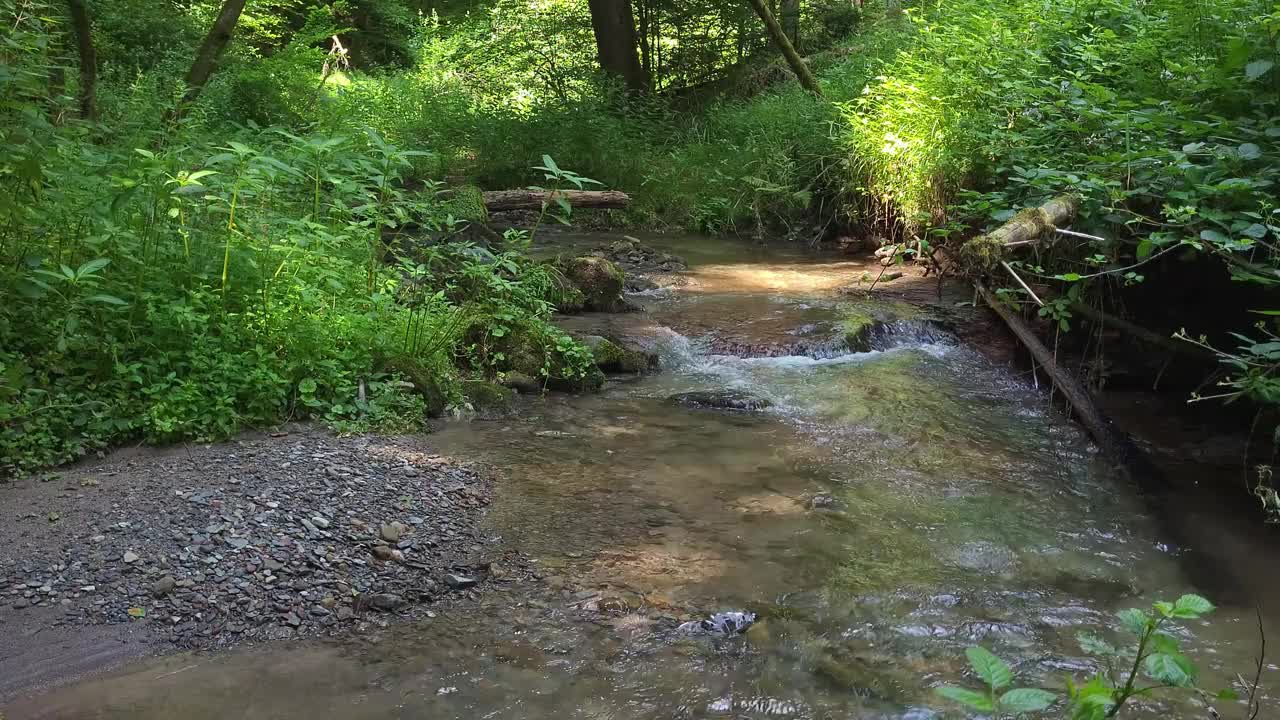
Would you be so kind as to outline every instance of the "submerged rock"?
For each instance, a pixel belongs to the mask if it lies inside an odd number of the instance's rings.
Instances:
[[[765,409],[773,405],[770,400],[741,391],[727,390],[694,391],[676,394],[671,396],[666,400],[670,403],[687,407],[743,411],[756,411]]]
[[[714,614],[708,619],[686,622],[677,627],[677,631],[682,634],[691,635],[729,636],[745,632],[757,619],[756,613],[739,611],[728,611]]]

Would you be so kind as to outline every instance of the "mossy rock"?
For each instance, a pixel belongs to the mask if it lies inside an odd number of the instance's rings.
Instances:
[[[547,389],[571,392],[600,389],[605,383],[604,373],[594,364],[582,374],[556,349],[557,342],[561,337],[546,326],[531,324],[526,326],[513,328],[505,337],[500,348],[506,358],[501,370],[505,373],[525,376],[545,385]]]
[[[389,371],[400,375],[413,386],[413,390],[424,398],[428,417],[437,418],[442,416],[445,409],[457,394],[456,378],[448,374],[439,372],[416,358],[404,356],[398,356],[384,360],[382,365]]]
[[[607,259],[593,256],[582,256],[558,261],[558,266],[568,280],[581,292],[583,299],[583,309],[598,312],[622,312],[632,309],[623,297],[625,275],[617,265]]]
[[[499,383],[504,387],[509,388],[521,394],[539,394],[542,390],[542,384],[537,378],[526,373],[515,371],[504,372]]]
[[[487,223],[489,219],[482,192],[479,187],[472,185],[461,185],[449,189],[448,194],[444,196],[442,208],[445,212],[452,215],[455,219],[480,223]]]
[[[514,396],[514,391],[497,383],[483,380],[463,380],[462,385],[462,393],[476,410],[506,410],[511,407]]]
[[[876,298],[842,303],[839,308],[842,318],[840,322],[841,331],[846,345],[850,350],[857,352],[865,352],[873,349],[873,338],[877,330],[885,326],[903,323],[933,323],[933,318],[924,309],[903,301]]]
[[[591,350],[596,366],[606,372],[640,374],[657,367],[657,355],[623,347],[621,343],[596,335],[588,335],[576,338],[582,344]]]

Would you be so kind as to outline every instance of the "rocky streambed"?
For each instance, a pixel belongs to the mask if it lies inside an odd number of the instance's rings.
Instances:
[[[219,648],[254,640],[343,633],[396,618],[425,617],[437,600],[472,594],[490,578],[517,570],[522,561],[508,554],[500,557],[478,524],[491,498],[491,482],[473,468],[425,451],[414,438],[340,437],[304,427],[294,432],[243,438],[230,443],[124,455],[0,487],[0,631],[7,661],[22,657],[47,629],[111,626],[158,649]]]

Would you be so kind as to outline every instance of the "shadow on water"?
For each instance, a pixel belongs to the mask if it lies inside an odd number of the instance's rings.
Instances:
[[[1188,628],[1187,641],[1204,666],[1205,686],[1220,687],[1253,664],[1253,599],[1273,581],[1243,586],[1227,574],[1205,587],[1195,567],[1205,561],[1261,573],[1260,554],[1247,533],[1218,553],[1182,549],[1210,547],[1214,534],[1197,529],[1172,544],[1168,528],[1199,520],[1180,511],[1155,512],[1103,464],[1080,431],[1044,408],[1043,398],[969,350],[930,336],[867,353],[739,357],[715,351],[726,336],[754,345],[784,342],[803,326],[840,327],[856,309],[833,291],[846,269],[830,261],[700,240],[686,284],[643,298],[650,312],[617,321],[663,353],[666,373],[611,385],[600,396],[540,398],[515,419],[452,425],[434,437],[439,450],[498,468],[501,480],[489,521],[503,543],[535,556],[545,583],[516,584],[420,625],[378,628],[347,642],[271,646],[212,657],[178,656],[12,705],[8,718],[70,718],[488,718],[935,717],[934,685],[965,682],[963,648],[979,642],[1011,661],[1021,682],[1058,687],[1065,672],[1080,678],[1097,668],[1078,648],[1076,633],[1113,631],[1115,611],[1194,590],[1223,604],[1211,623]],[[672,630],[679,620],[729,608],[756,610],[763,618],[743,636],[717,640],[680,638]],[[674,406],[665,400],[674,393],[729,388],[771,401],[765,412],[731,413]],[[1202,707],[1170,702],[1137,717],[1204,717]],[[1169,509],[1193,495],[1160,499]]]

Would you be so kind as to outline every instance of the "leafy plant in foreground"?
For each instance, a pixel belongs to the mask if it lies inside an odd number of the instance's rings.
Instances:
[[[1031,688],[1017,688],[1007,689],[1012,683],[1012,670],[1007,664],[985,648],[975,646],[967,649],[966,654],[974,671],[986,683],[985,693],[955,686],[946,686],[938,689],[938,694],[948,699],[964,704],[978,711],[992,713],[997,716],[1009,714],[1016,715],[1046,709],[1056,701],[1056,697],[1048,691]]]
[[[1104,670],[1083,684],[1067,679],[1065,699],[1071,720],[1101,720],[1117,716],[1133,699],[1150,697],[1159,690],[1180,689],[1202,695],[1208,694],[1196,687],[1197,668],[1183,653],[1178,639],[1170,632],[1177,621],[1198,619],[1215,609],[1208,599],[1189,593],[1173,602],[1156,601],[1150,610],[1131,608],[1117,614],[1120,625],[1135,638],[1132,645],[1120,649],[1093,635],[1079,635],[1081,649],[1103,662]],[[1043,711],[1059,700],[1052,692],[1031,688],[1009,688],[1012,683],[1012,671],[1006,663],[982,647],[971,647],[966,650],[971,666],[987,686],[983,692],[948,685],[937,690],[940,696],[995,717],[1014,716]],[[1213,697],[1234,701],[1238,694],[1227,688]]]

